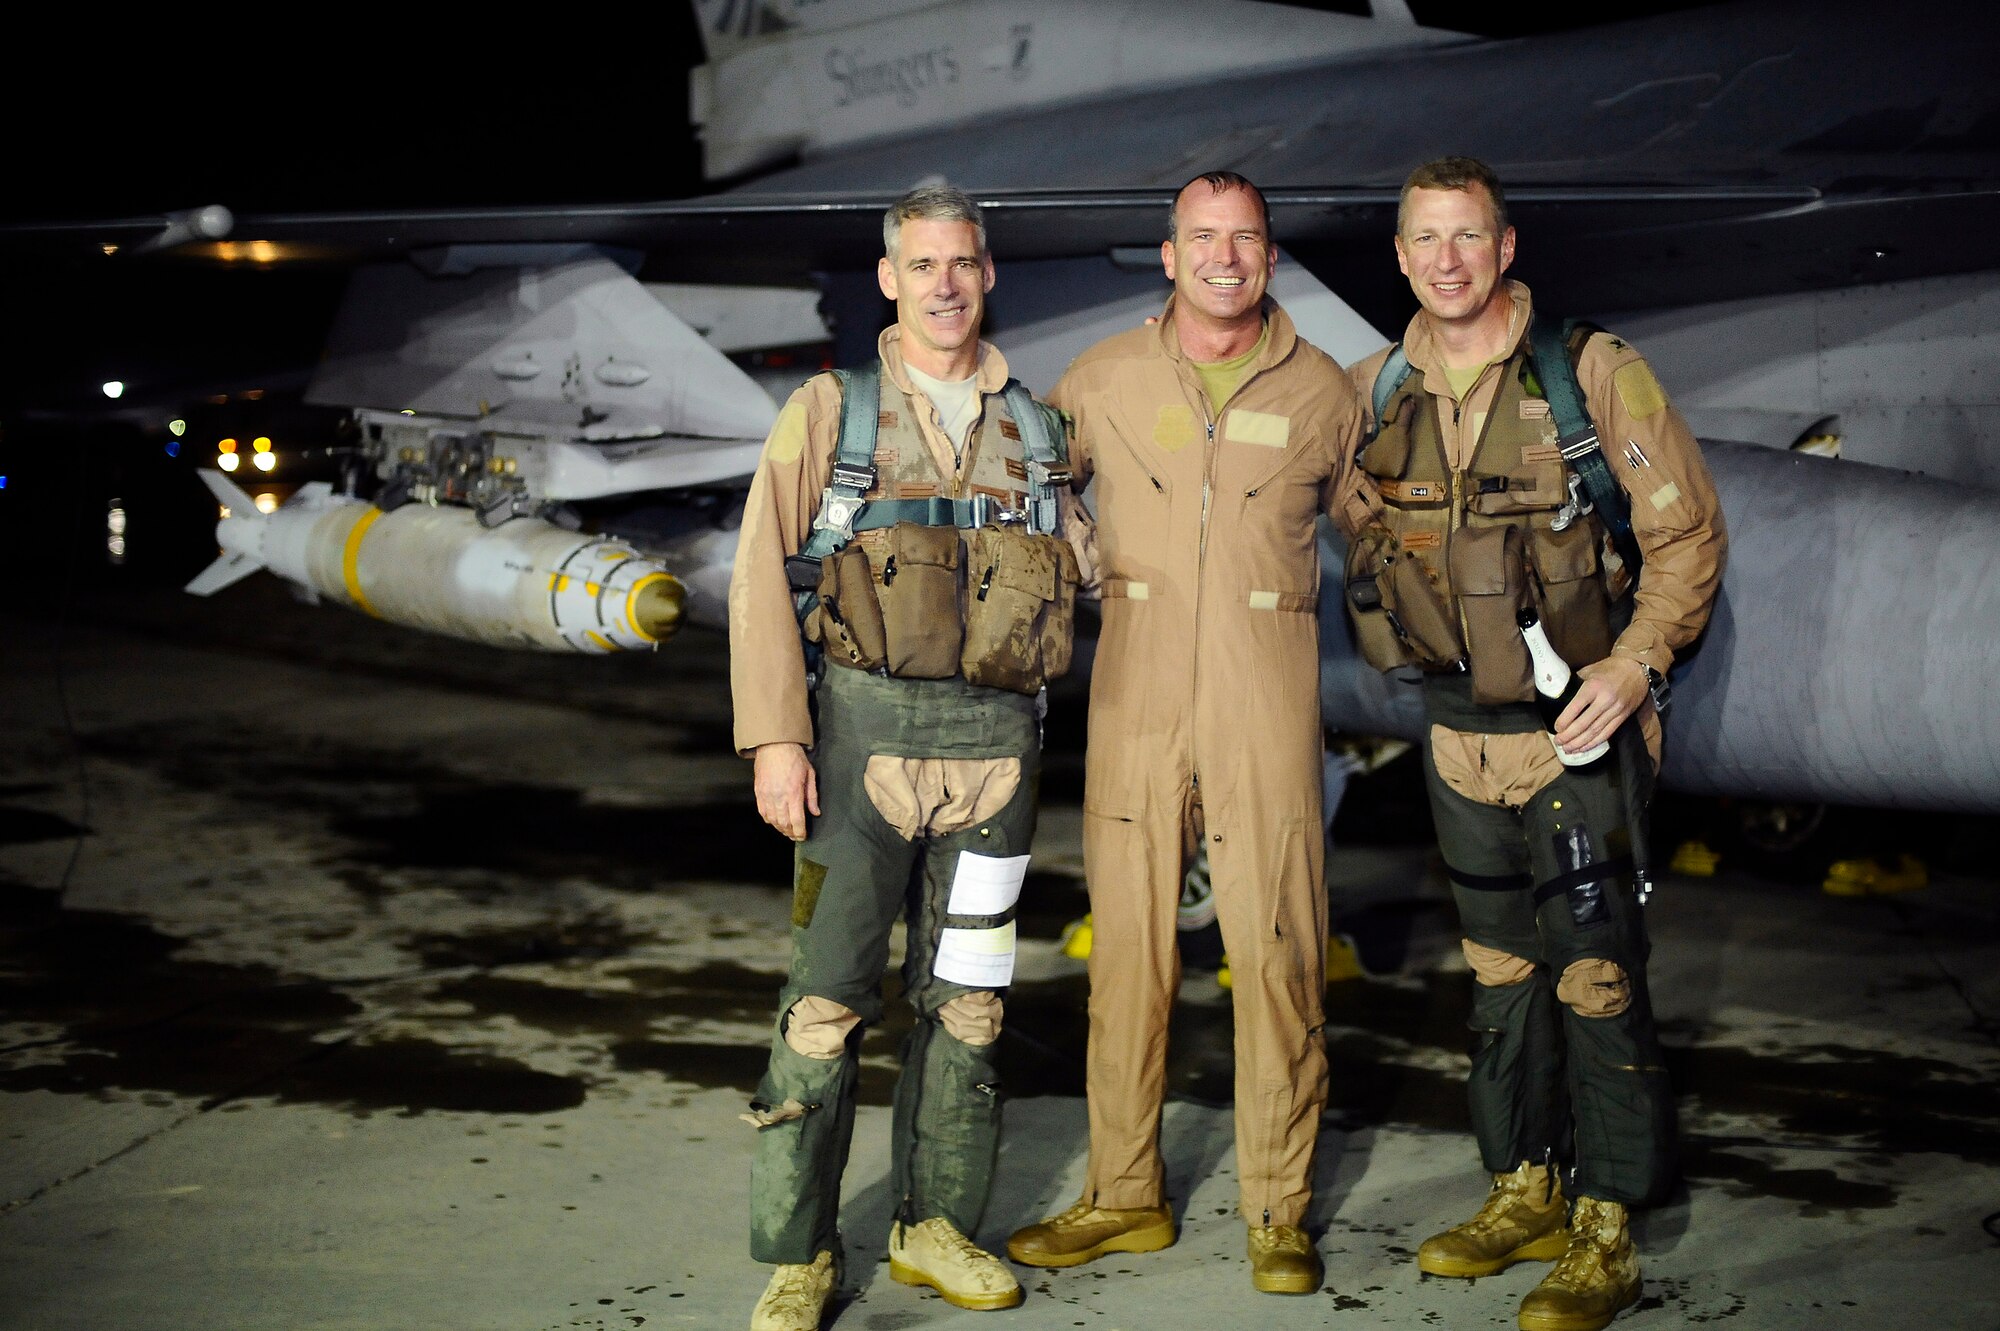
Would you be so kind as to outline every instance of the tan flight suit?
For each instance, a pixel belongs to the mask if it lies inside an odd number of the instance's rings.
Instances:
[[[1618,781],[1649,787],[1652,772],[1563,767],[1524,686],[1518,701],[1475,703],[1464,674],[1426,676],[1426,772],[1434,815],[1475,978],[1473,1074],[1469,1081],[1475,1131],[1489,1172],[1510,1172],[1524,1159],[1569,1159],[1574,1132],[1579,1195],[1631,1204],[1656,1198],[1672,1179],[1673,1108],[1645,984],[1646,932],[1628,875],[1562,887],[1548,834],[1563,826],[1583,826],[1600,858],[1620,854],[1630,835]],[[1725,539],[1719,501],[1695,440],[1637,351],[1612,335],[1592,334],[1576,362],[1576,374],[1612,474],[1630,497],[1631,528],[1644,561],[1628,623],[1609,649],[1664,673],[1705,624],[1721,578]],[[1507,346],[1459,400],[1454,399],[1425,313],[1412,318],[1404,342],[1417,391],[1430,394],[1423,418],[1435,422],[1456,492],[1472,493],[1478,475],[1507,466],[1479,449],[1495,402],[1505,402],[1514,437],[1543,432],[1531,449],[1559,458],[1547,402],[1511,381],[1533,314],[1528,288],[1510,281],[1511,333]],[[1543,558],[1554,503],[1512,519],[1528,533],[1530,564]],[[1660,719],[1647,699],[1633,719],[1657,768]],[[1352,367],[1350,373],[1367,407],[1387,348]],[[1433,532],[1418,531],[1404,547],[1445,563]],[[1466,538],[1473,524],[1456,516],[1445,543]],[[1401,493],[1396,480],[1381,480],[1385,508]],[[1595,518],[1582,518],[1585,529],[1602,535]],[[1497,570],[1465,574],[1490,582]]]
[[[1075,419],[1072,465],[1079,485],[1095,480],[1103,622],[1090,688],[1084,846],[1094,929],[1087,1078],[1091,1147],[1085,1201],[1116,1210],[1163,1204],[1163,1170],[1158,1144],[1169,1014],[1179,984],[1176,907],[1194,835],[1206,837],[1220,926],[1234,976],[1238,1170],[1243,1214],[1251,1225],[1299,1225],[1309,1202],[1313,1149],[1327,1092],[1322,1007],[1326,906],[1320,814],[1322,757],[1319,723],[1316,518],[1325,511],[1347,524],[1368,516],[1351,468],[1363,411],[1339,365],[1298,336],[1288,315],[1268,301],[1269,341],[1218,413],[1178,344],[1170,300],[1160,323],[1103,340],[1072,363],[1049,399]]]

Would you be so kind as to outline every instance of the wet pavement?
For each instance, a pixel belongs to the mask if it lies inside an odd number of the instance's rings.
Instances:
[[[691,632],[654,659],[538,658],[458,646],[292,601],[261,577],[205,603],[164,592],[97,590],[58,618],[0,617],[0,1323],[3,1327],[513,1328],[743,1326],[764,1274],[744,1254],[749,1129],[735,1118],[758,1075],[786,952],[788,846],[756,821],[743,764],[729,753],[726,655],[718,638]],[[2000,883],[1948,864],[1919,892],[1851,901],[1726,864],[1712,880],[1668,879],[1651,908],[1655,990],[1680,1098],[1684,1187],[1639,1222],[1646,1297],[1618,1325],[1996,1327],[2000,1315]],[[1411,1260],[1423,1236],[1476,1208],[1483,1192],[1464,1110],[1466,975],[1415,783],[1395,765],[1351,788],[1332,861],[1338,913],[1393,941],[1394,974],[1329,988],[1332,1085],[1312,1220],[1328,1269],[1321,1294],[1289,1300],[1250,1293],[1234,1199],[1228,994],[1192,972],[1176,1014],[1165,1138],[1182,1239],[1170,1251],[1024,1275],[1027,1304],[978,1325],[1016,1327],[1507,1326],[1540,1267],[1470,1283],[1420,1277]],[[1084,976],[1057,938],[1084,909],[1080,855],[1081,699],[1055,698],[1043,825],[1022,916],[1023,956],[1001,1049],[1011,1103],[985,1242],[1072,1201],[1082,1181]],[[887,1105],[906,1012],[869,1033],[845,1219],[855,1286],[834,1327],[894,1331],[975,1318],[887,1279]]]

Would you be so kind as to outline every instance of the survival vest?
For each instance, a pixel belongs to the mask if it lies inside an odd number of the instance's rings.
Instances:
[[[1575,666],[1607,655],[1613,639],[1613,606],[1636,582],[1640,557],[1629,527],[1629,502],[1608,471],[1573,368],[1594,326],[1540,319],[1501,370],[1502,380],[1466,470],[1450,470],[1434,398],[1397,344],[1374,385],[1375,434],[1362,447],[1358,464],[1376,480],[1384,501],[1382,527],[1363,534],[1349,551],[1348,604],[1364,659],[1381,670],[1411,663],[1430,671],[1469,670],[1476,702],[1495,704],[1533,698],[1530,662],[1515,619],[1522,606],[1535,605],[1558,653]]]
[[[901,394],[884,384],[879,363],[835,373],[842,387],[842,414],[836,458],[808,541],[785,562],[814,674],[820,661],[901,678],[947,678],[961,674],[972,683],[1031,693],[1068,670],[1075,589],[1080,579],[1073,550],[1060,536],[1058,487],[1070,483],[1062,418],[1011,377],[999,393],[1001,411],[984,411],[964,444],[970,458],[963,494],[945,493],[922,435]]]

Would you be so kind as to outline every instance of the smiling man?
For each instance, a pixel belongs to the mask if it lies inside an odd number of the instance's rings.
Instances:
[[[1518,1311],[1525,1331],[1594,1331],[1639,1298],[1640,1281],[1625,1208],[1659,1198],[1673,1180],[1674,1105],[1649,1002],[1641,888],[1644,798],[1657,764],[1664,671],[1705,625],[1720,582],[1725,540],[1718,500],[1695,439],[1636,350],[1602,330],[1565,327],[1534,307],[1526,286],[1503,279],[1517,248],[1498,179],[1475,159],[1446,157],[1417,168],[1403,190],[1394,249],[1420,306],[1402,343],[1354,366],[1354,382],[1381,420],[1359,458],[1382,497],[1381,524],[1355,543],[1348,570],[1349,599],[1363,656],[1382,669],[1419,668],[1429,724],[1423,751],[1430,802],[1473,976],[1471,1115],[1492,1188],[1477,1215],[1423,1242],[1417,1265],[1436,1276],[1482,1277],[1532,1259],[1558,1263]],[[1550,650],[1583,681],[1550,733],[1535,704],[1534,662],[1522,626],[1531,613]]]
[[[1013,913],[1035,824],[1041,687],[1068,667],[1072,603],[1089,521],[1067,489],[1061,420],[1011,379],[1000,353],[978,339],[986,295],[996,280],[978,207],[951,186],[925,186],[901,198],[886,212],[878,284],[897,310],[871,367],[814,377],[792,395],[772,429],[747,499],[729,600],[736,748],[752,758],[759,815],[796,843],[791,960],[764,1078],[745,1118],[757,1128],[750,1203],[753,1258],[778,1266],[753,1314],[752,1331],[814,1331],[840,1281],[838,1201],[851,1132],[862,1029],[882,1017],[881,981],[896,920],[906,922],[903,992],[916,1014],[895,1093],[892,1144],[897,1216],[889,1237],[890,1275],[973,1311],[1014,1307],[1024,1295],[1008,1267],[972,1242],[989,1190],[1001,1121],[994,1046],[1013,964]]]
[[[1318,1289],[1322,1262],[1304,1229],[1327,1067],[1321,1026],[1326,909],[1320,813],[1322,766],[1318,692],[1316,518],[1329,511],[1347,525],[1370,516],[1351,464],[1362,411],[1340,367],[1304,340],[1266,292],[1277,258],[1262,194],[1242,176],[1221,171],[1193,179],[1175,197],[1161,257],[1174,290],[1158,323],[1101,341],[1071,364],[1050,399],[1073,417],[1076,482],[1095,484],[1104,609],[1089,704],[1084,843],[1093,928],[1087,1086],[1091,1149],[1084,1195],[1073,1208],[1011,1236],[1008,1254],[1026,1265],[1066,1268],[1112,1252],[1152,1252],[1176,1241],[1159,1144],[1169,1014],[1178,988],[1177,909],[1185,868],[1199,841],[1209,850],[1215,905],[1234,977],[1237,1167],[1255,1289],[1301,1295]]]

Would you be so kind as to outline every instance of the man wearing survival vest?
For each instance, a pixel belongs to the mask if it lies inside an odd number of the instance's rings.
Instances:
[[[888,1253],[894,1280],[933,1287],[959,1308],[1012,1308],[1024,1295],[1007,1266],[973,1244],[995,1161],[1001,1111],[993,1052],[1013,963],[1014,911],[1035,823],[1041,687],[1069,668],[1073,607],[1088,519],[1069,492],[1062,421],[1010,378],[1000,353],[978,339],[984,296],[996,280],[979,210],[960,190],[932,185],[911,191],[887,210],[878,279],[898,318],[881,336],[876,365],[812,378],[792,395],[772,429],[748,495],[729,598],[735,746],[752,760],[760,816],[796,842],[792,953],[766,1071],[746,1118],[758,1128],[751,1187],[752,1257],[778,1266],[753,1314],[752,1331],[814,1331],[840,1278],[837,1202],[851,1134],[861,1029],[882,1017],[880,984],[896,919],[907,921],[904,991],[916,1014],[893,1101],[893,1176],[899,1206]]]
[[[1381,492],[1380,525],[1352,543],[1347,594],[1363,656],[1379,668],[1420,668],[1428,725],[1424,754],[1429,797],[1474,977],[1470,1114],[1492,1190],[1477,1216],[1422,1243],[1417,1264],[1433,1275],[1483,1277],[1519,1261],[1560,1259],[1518,1313],[1527,1331],[1599,1329],[1639,1297],[1640,1279],[1625,1208],[1657,1199],[1673,1178],[1674,1108],[1647,991],[1643,808],[1657,764],[1665,671],[1705,625],[1720,581],[1726,540],[1716,494],[1695,440],[1638,352],[1610,334],[1547,324],[1522,284],[1501,280],[1516,251],[1501,189],[1489,167],[1464,157],[1420,166],[1402,190],[1395,250],[1421,306],[1401,344],[1352,367],[1376,426],[1359,459]],[[1582,684],[1551,730],[1538,712],[1523,624],[1530,612]],[[1608,740],[1608,755],[1578,767],[1567,764]]]

